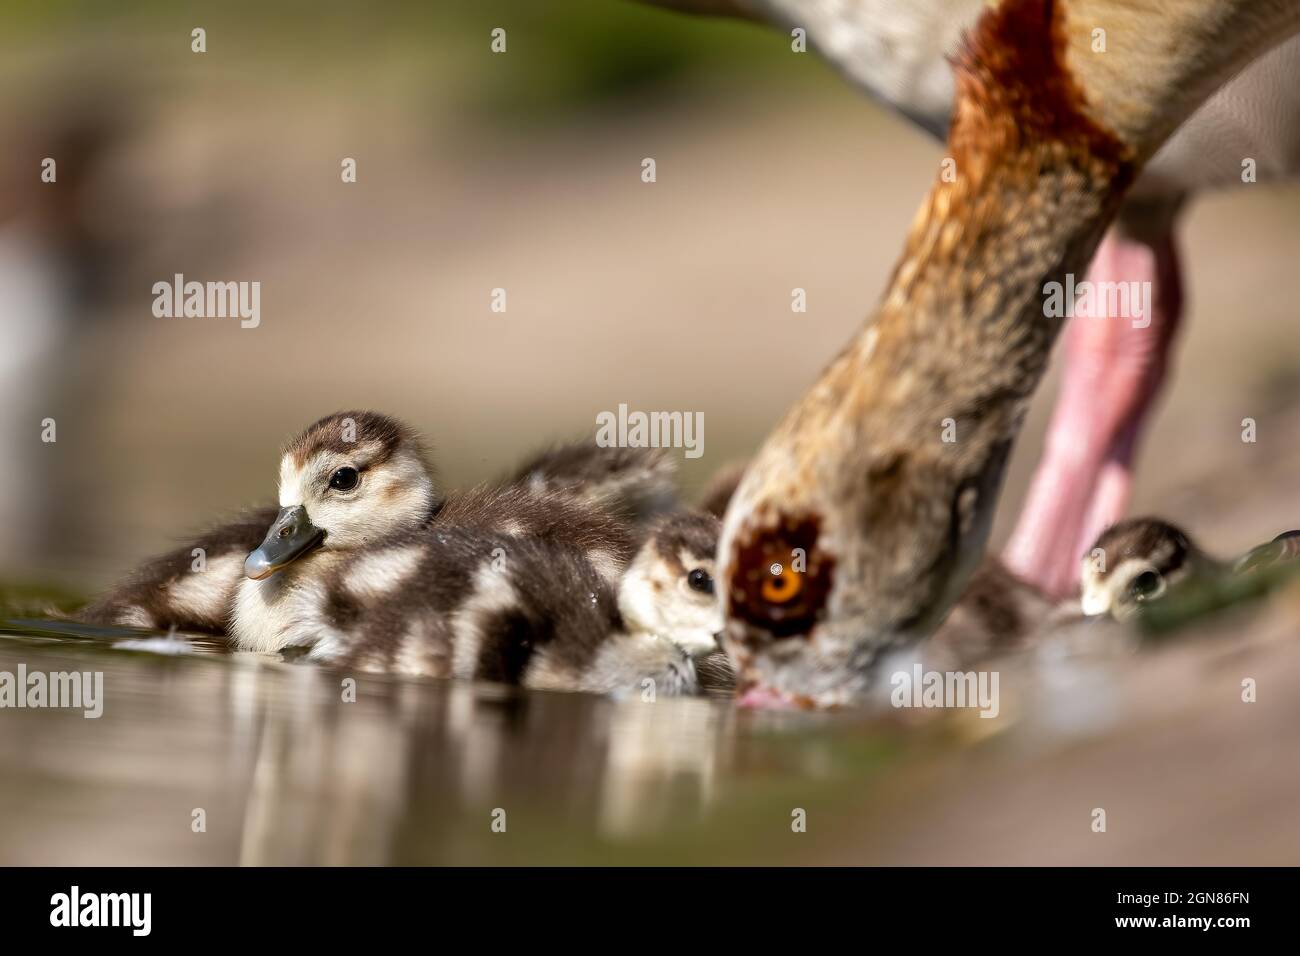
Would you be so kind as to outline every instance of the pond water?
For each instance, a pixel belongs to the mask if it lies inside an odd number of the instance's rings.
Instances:
[[[0,864],[186,864],[669,863],[816,860],[845,829],[825,826],[828,815],[851,820],[899,749],[897,735],[848,715],[750,712],[718,699],[611,700],[586,695],[524,691],[488,684],[359,676],[353,701],[340,671],[225,651],[217,641],[196,642],[40,619],[0,620],[0,672],[98,672],[103,674],[103,715],[88,719],[80,709],[0,709]],[[800,811],[821,824],[802,834],[795,827]]]
[[[1299,593],[1246,614],[1230,614],[1141,650],[1124,629],[1086,628],[1054,636],[1022,660],[999,662],[1000,701],[994,720],[972,710],[817,713],[747,711],[727,699],[612,700],[588,695],[526,691],[496,685],[364,675],[226,650],[223,643],[0,614],[0,699],[18,674],[100,674],[102,716],[87,719],[80,708],[0,707],[0,864],[553,864],[842,863],[1089,864],[1294,863],[1300,842],[1300,764],[1275,757],[1296,751],[1300,714]],[[1101,839],[1092,824],[1099,807],[1116,823]]]

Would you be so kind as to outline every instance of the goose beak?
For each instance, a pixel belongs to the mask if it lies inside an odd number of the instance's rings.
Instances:
[[[742,708],[755,710],[774,711],[811,710],[817,709],[818,705],[811,698],[782,691],[772,687],[752,683],[737,695],[737,705]]]
[[[260,580],[283,568],[318,544],[324,536],[324,531],[314,526],[309,519],[304,506],[298,505],[282,509],[259,547],[247,556],[244,567],[245,574],[249,579]]]

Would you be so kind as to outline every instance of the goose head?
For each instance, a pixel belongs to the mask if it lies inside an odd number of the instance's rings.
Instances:
[[[1156,518],[1140,517],[1119,522],[1102,533],[1082,561],[1081,611],[1088,616],[1108,615],[1117,620],[1128,620],[1145,605],[1162,598],[1170,588],[1209,568],[1213,563],[1181,528]]]
[[[717,637],[723,626],[722,608],[714,584],[716,555],[720,525],[716,518],[703,512],[681,512],[663,519],[657,523],[622,578],[619,593],[619,611],[629,632],[654,634],[670,639],[691,654],[707,653],[718,649]]]
[[[259,547],[247,556],[244,574],[253,581],[265,578],[315,550],[346,551],[401,531],[417,528],[431,517],[440,497],[417,437],[407,425],[387,416],[366,410],[332,414],[309,426],[284,447],[279,470],[279,512]]]

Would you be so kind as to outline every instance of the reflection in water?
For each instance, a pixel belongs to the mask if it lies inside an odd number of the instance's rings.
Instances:
[[[1,630],[0,670],[103,670],[106,708],[99,721],[51,709],[0,711],[0,862],[323,864],[543,861],[582,843],[599,850],[697,825],[724,797],[722,781],[745,773],[736,760],[736,726],[749,720],[728,702],[705,699],[613,700],[576,694],[532,692],[492,685],[356,676],[353,694],[350,674],[194,645],[191,655],[143,653],[152,644],[124,641],[124,634],[42,622],[40,637],[31,622]],[[751,766],[762,777],[786,759],[761,749]],[[503,811],[507,837],[491,829],[496,811]],[[770,736],[771,716],[755,726]],[[205,827],[192,826],[201,809]]]
[[[629,704],[619,707],[612,716],[606,766],[600,794],[600,826],[603,833],[617,837],[648,831],[664,824],[673,813],[685,813],[709,806],[715,798],[717,777],[727,766],[734,727],[734,708],[711,700],[682,700],[665,709],[643,704]]]
[[[238,861],[247,864],[377,864],[409,860],[403,834],[413,827],[424,833],[477,828],[488,835],[493,811],[504,809],[508,828],[513,811],[544,812],[578,827],[593,820],[599,835],[617,837],[646,831],[682,815],[698,815],[710,797],[729,706],[706,701],[612,702],[578,695],[542,694],[468,683],[361,682],[355,702],[344,702],[343,676],[311,667],[251,665],[239,668],[227,687],[234,742],[248,752],[250,770]]]
[[[1218,743],[1214,759],[1230,763],[1286,750],[1300,721],[1274,713],[1272,739],[1235,701],[1233,669],[1206,665],[1200,642],[1175,655],[1150,660],[1136,694],[1121,687],[1140,659],[1123,646],[1110,650],[1095,628],[1079,635],[1080,646],[1044,647],[1028,671],[1002,671],[1000,716],[986,721],[975,712],[892,711],[883,719],[862,714],[754,713],[717,699],[615,700],[481,684],[355,675],[252,655],[226,653],[219,641],[190,642],[190,654],[178,655],[174,644],[126,643],[146,635],[59,622],[0,622],[0,671],[103,671],[104,716],[85,720],[80,710],[0,709],[0,864],[510,864],[800,862],[1028,862],[1086,860],[1098,849],[1070,815],[1081,794],[1122,792],[1133,814],[1194,791],[1214,728],[1249,728]],[[1207,700],[1228,708],[1190,738],[1168,739],[1169,712],[1203,720]],[[1161,843],[1173,859],[1197,843],[1181,836]],[[1163,768],[1155,778],[1135,756],[1147,746]],[[1127,860],[1149,860],[1149,845],[1135,838]],[[1204,674],[1224,675],[1227,688],[1204,689]],[[1232,818],[1258,828],[1268,815],[1238,814]],[[806,832],[791,829],[795,814],[810,821]],[[1295,791],[1290,778],[1276,782],[1281,794]]]

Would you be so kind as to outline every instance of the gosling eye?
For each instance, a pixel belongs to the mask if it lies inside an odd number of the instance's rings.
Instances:
[[[709,573],[701,568],[697,568],[690,571],[687,578],[688,584],[691,589],[701,593],[710,594],[714,594],[714,582]]]
[[[1129,585],[1129,593],[1136,600],[1140,602],[1149,600],[1155,597],[1163,590],[1164,582],[1159,573],[1153,570],[1146,570],[1135,576]]]
[[[329,479],[329,487],[334,490],[347,491],[355,488],[359,480],[359,472],[354,468],[346,466],[337,469]]]

